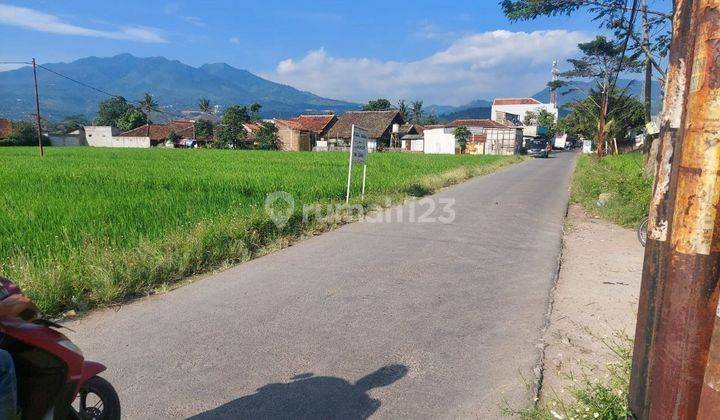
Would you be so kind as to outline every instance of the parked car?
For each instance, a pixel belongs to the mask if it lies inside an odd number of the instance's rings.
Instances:
[[[550,144],[546,139],[537,138],[527,141],[527,155],[535,157],[547,158],[549,154]]]

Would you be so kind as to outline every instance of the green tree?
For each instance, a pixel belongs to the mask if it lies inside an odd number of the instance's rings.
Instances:
[[[614,80],[618,68],[623,68],[627,71],[637,71],[640,65],[634,57],[626,57],[623,53],[623,47],[603,36],[597,36],[594,40],[577,45],[583,54],[581,58],[568,60],[572,67],[570,70],[560,74],[564,81],[549,84],[551,87],[568,86],[572,90],[578,90],[587,93],[572,84],[572,79],[592,80],[596,87],[595,91],[601,96],[595,105],[598,109],[598,127],[596,140],[598,157],[604,156],[606,147],[605,135],[606,135],[605,125],[607,121],[607,116],[611,111],[609,99],[610,92],[615,90]],[[588,98],[595,103],[595,98],[590,94]]]
[[[0,139],[0,146],[38,146],[37,128],[34,124],[26,121],[14,121],[12,124],[12,131],[9,137],[5,139]],[[49,139],[43,135],[42,142],[45,146],[50,145]]]
[[[141,126],[148,124],[148,119],[145,113],[141,109],[134,107],[130,107],[126,112],[126,113],[119,118],[114,125],[123,131],[128,131]]]
[[[142,100],[140,100],[138,105],[140,109],[144,112],[147,117],[148,124],[152,124],[152,121],[150,120],[150,116],[152,112],[159,112],[160,110],[158,104],[150,94],[146,92],[144,95]]]
[[[182,138],[174,131],[170,131],[170,132],[167,137],[166,140],[174,144],[175,144]]]
[[[210,114],[212,110],[212,106],[210,100],[206,98],[201,98],[198,103],[198,108],[201,112],[206,114]]]
[[[411,102],[411,114],[412,122],[418,124],[422,121],[423,115],[424,114],[423,107],[423,101],[419,100],[418,100]]]
[[[98,106],[97,115],[95,121],[95,125],[104,126],[118,126],[117,121],[127,113],[127,112],[134,107],[123,97],[113,97],[109,99],[101,101]]]
[[[397,109],[401,116],[404,121],[408,121],[409,119],[409,112],[408,107],[406,103],[406,101],[402,99],[398,101],[398,105]]]
[[[457,144],[459,148],[460,146],[461,153],[465,153],[466,147],[467,147],[467,143],[471,136],[471,133],[466,126],[458,126],[453,129],[453,134]]]
[[[194,122],[194,126],[195,134],[196,138],[211,139],[213,135],[213,124],[206,120],[198,120]]]
[[[278,146],[277,127],[271,123],[263,122],[260,128],[255,135],[255,139],[258,143],[260,148],[264,150],[276,150]]]
[[[631,55],[643,54],[644,60],[643,65],[645,73],[644,88],[645,112],[646,118],[649,122],[652,104],[652,80],[654,73],[663,83],[665,76],[665,70],[660,64],[667,55],[671,39],[670,26],[672,19],[672,11],[658,10],[649,10],[647,0],[641,0],[640,8],[633,10],[625,0],[501,0],[500,4],[505,14],[511,21],[532,20],[542,16],[570,15],[579,10],[584,9],[595,15],[595,20],[600,22],[601,26],[612,31],[618,39],[624,40],[623,44],[628,46]]]
[[[67,134],[80,129],[87,125],[90,125],[90,122],[85,116],[77,114],[79,115],[74,115],[68,116],[62,119],[60,123],[56,127],[54,131],[63,134]]]
[[[554,138],[557,133],[557,121],[555,115],[543,108],[539,108],[534,111],[527,111],[523,119],[523,124],[527,126],[541,126],[547,128],[549,138]]]
[[[363,111],[382,111],[389,110],[393,109],[391,102],[389,100],[382,98],[374,100],[370,100],[367,104],[362,107]]]
[[[614,138],[620,141],[624,140],[630,132],[641,129],[644,124],[644,104],[627,91],[616,89],[608,97],[608,107],[607,122],[604,129],[606,138]],[[600,92],[592,91],[588,98],[572,102],[568,105],[573,111],[558,123],[559,128],[574,137],[581,135],[590,138],[598,138],[599,122],[600,115],[597,103],[602,100]]]
[[[436,114],[434,112],[424,118],[421,122],[421,125],[435,125],[440,123],[440,121]]]
[[[252,103],[249,107],[250,116],[252,120],[258,121],[261,119],[260,116],[260,111],[262,107],[263,106],[258,103]]]
[[[243,142],[246,138],[247,134],[243,124],[253,120],[253,119],[247,106],[234,105],[226,109],[221,120],[221,126],[218,131],[218,137],[215,142],[217,147],[226,148],[226,147],[241,148]]]

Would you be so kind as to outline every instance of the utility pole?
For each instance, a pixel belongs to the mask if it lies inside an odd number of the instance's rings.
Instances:
[[[637,419],[682,419],[711,418],[719,409],[710,402],[720,400],[720,383],[711,382],[720,369],[718,356],[709,356],[718,303],[718,269],[720,265],[720,136],[720,48],[720,0],[676,0],[672,41],[656,181],[652,204],[637,326],[630,391],[630,408]]]
[[[40,111],[39,99],[36,66],[36,61],[33,57],[32,62],[35,94],[36,110],[37,133],[38,137],[38,143],[41,157],[44,156],[44,152],[42,138],[42,133]]]

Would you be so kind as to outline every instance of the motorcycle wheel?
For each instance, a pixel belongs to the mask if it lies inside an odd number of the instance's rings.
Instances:
[[[85,382],[82,386],[72,408],[77,414],[77,418],[85,420],[94,420],[98,419],[107,420],[120,420],[121,416],[120,402],[117,393],[111,384],[106,380],[98,376],[94,376]]]
[[[647,233],[649,217],[645,216],[641,221],[638,227],[637,233],[638,239],[642,246],[644,247],[646,246],[647,238]]]

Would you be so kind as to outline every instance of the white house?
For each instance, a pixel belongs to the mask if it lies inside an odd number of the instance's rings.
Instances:
[[[429,154],[455,154],[455,148],[456,142],[453,133],[453,128],[442,126],[426,126],[424,132],[424,153]]]
[[[95,147],[117,147],[117,141],[113,139],[121,133],[121,132],[118,128],[110,126],[84,126],[85,136],[85,140],[88,146]]]
[[[493,101],[493,104],[491,110],[491,119],[494,121],[500,121],[506,119],[505,114],[513,114],[518,116],[521,122],[528,111],[536,111],[539,109],[543,109],[554,115],[557,120],[559,113],[557,106],[551,103],[542,103],[532,98],[498,98]]]

